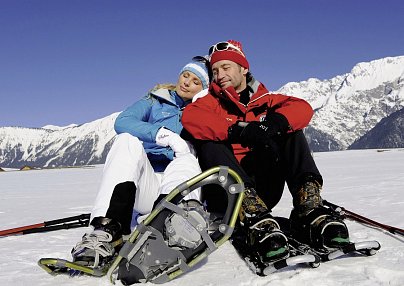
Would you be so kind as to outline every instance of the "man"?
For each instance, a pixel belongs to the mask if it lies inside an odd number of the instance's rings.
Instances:
[[[323,181],[310,152],[307,142],[302,131],[309,123],[313,114],[313,108],[303,99],[277,94],[270,94],[263,84],[254,79],[249,71],[249,64],[240,43],[232,40],[216,43],[209,49],[210,63],[213,74],[213,80],[208,95],[187,106],[183,113],[182,122],[185,129],[193,137],[202,170],[219,165],[228,166],[240,174],[246,186],[245,196],[240,214],[240,225],[233,236],[233,243],[239,251],[248,251],[265,262],[271,262],[288,256],[287,238],[279,228],[277,221],[271,216],[270,211],[280,201],[286,181],[293,198],[293,209],[290,216],[291,232],[302,241],[313,246],[326,245],[330,246],[348,241],[348,232],[344,223],[323,207],[320,193]],[[208,189],[203,192],[207,202],[207,207],[214,211],[220,210],[219,194]]]

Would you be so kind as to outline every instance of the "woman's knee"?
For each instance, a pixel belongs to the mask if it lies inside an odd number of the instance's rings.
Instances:
[[[128,133],[121,133],[116,136],[113,145],[113,147],[118,148],[125,147],[129,149],[136,149],[143,148],[142,142],[136,137]]]

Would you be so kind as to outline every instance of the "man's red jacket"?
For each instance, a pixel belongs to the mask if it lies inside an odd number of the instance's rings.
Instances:
[[[228,139],[228,128],[238,121],[243,121],[247,122],[264,120],[268,109],[271,108],[285,117],[289,124],[290,132],[305,128],[309,123],[313,115],[313,110],[309,103],[302,99],[286,95],[269,93],[263,84],[253,79],[249,84],[249,87],[253,93],[248,104],[245,105],[239,102],[239,95],[232,86],[222,90],[217,84],[212,83],[207,95],[188,105],[183,112],[182,119],[183,126],[194,138],[204,140],[222,141]],[[243,147],[239,144],[232,144],[234,153],[239,161],[249,152],[249,147]]]

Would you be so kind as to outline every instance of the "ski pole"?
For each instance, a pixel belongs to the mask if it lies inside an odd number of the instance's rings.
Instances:
[[[366,217],[360,215],[348,210],[343,207],[337,205],[324,200],[323,199],[323,204],[330,207],[341,215],[348,218],[373,226],[380,228],[389,232],[393,234],[404,236],[404,230],[396,227],[380,223],[376,221],[370,219]]]
[[[0,236],[14,235],[19,234],[25,234],[37,232],[52,231],[52,230],[63,229],[78,227],[85,227],[89,225],[90,215],[89,213],[87,214],[83,214],[75,216],[58,219],[43,222],[43,223],[34,224],[10,229],[2,230],[0,232]],[[73,221],[75,223],[69,223]]]
[[[65,223],[57,225],[45,226],[43,227],[30,229],[24,230],[20,232],[15,232],[9,235],[22,235],[34,233],[46,232],[64,229],[68,229],[75,228],[84,227],[88,226],[88,221],[84,221],[77,222]]]

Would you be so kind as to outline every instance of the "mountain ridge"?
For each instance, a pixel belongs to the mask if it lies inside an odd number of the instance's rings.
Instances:
[[[0,165],[11,168],[19,168],[24,165],[28,165],[37,167],[68,166],[74,166],[92,164],[99,164],[104,162],[109,149],[116,134],[113,128],[114,122],[119,113],[117,112],[105,117],[85,124],[57,129],[34,128],[18,127],[0,127],[0,138],[5,138],[0,143]]]
[[[315,112],[309,127],[304,130],[312,151],[325,151],[344,150],[369,132],[383,119],[400,110],[404,107],[404,56],[388,57],[368,62],[359,63],[352,68],[351,72],[328,79],[322,80],[313,78],[300,82],[290,82],[275,92],[305,99],[311,104]],[[72,125],[61,127],[50,125],[39,128],[13,127],[0,127],[0,162],[0,167],[17,168],[26,165],[42,167],[63,166],[73,166],[103,163],[116,134],[113,128],[114,122],[120,112],[116,112],[103,118],[79,125]],[[401,140],[400,134],[391,137]],[[399,128],[394,132],[401,132]]]
[[[365,63],[359,63],[353,67],[350,73],[339,75],[331,79],[323,80],[312,78],[299,83],[291,82],[282,87],[278,92],[302,98],[308,101],[316,112],[309,126],[332,137],[339,145],[339,150],[345,149],[374,126],[383,118],[402,108],[404,104],[404,56],[389,57]]]

